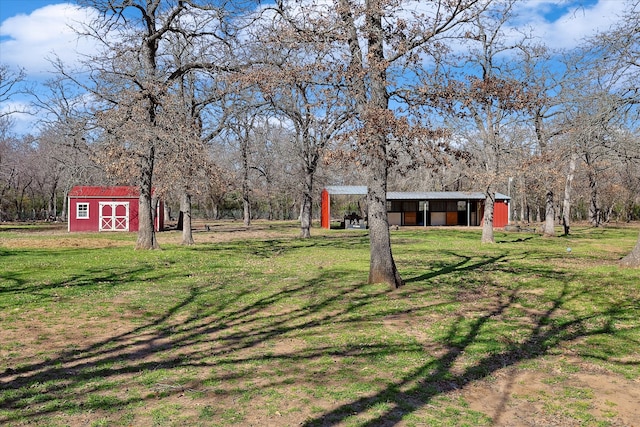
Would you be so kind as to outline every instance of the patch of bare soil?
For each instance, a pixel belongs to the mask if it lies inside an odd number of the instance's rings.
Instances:
[[[249,226],[244,226],[243,221],[218,221],[214,223],[201,220],[197,220],[192,223],[192,231],[193,237],[196,243],[208,243],[227,242],[236,240],[263,239],[272,239],[286,237],[296,237],[300,232],[299,228],[292,226],[279,226],[280,222],[270,221],[255,221]],[[182,236],[181,230],[175,230],[175,224],[170,224],[167,230],[157,234],[159,243],[181,244]]]
[[[127,241],[118,241],[106,239],[84,239],[77,237],[64,237],[61,235],[59,237],[48,239],[19,238],[5,239],[0,238],[0,246],[11,249],[57,249],[66,248],[89,249],[95,249],[125,246],[132,246],[132,243]]]
[[[96,238],[95,233],[90,233],[92,238],[86,238],[87,233],[69,233],[65,224],[57,223],[40,224],[40,228],[32,229],[25,229],[9,223],[3,223],[0,229],[0,247],[21,249],[36,248],[64,248],[95,249],[113,247],[135,246],[135,233],[126,233],[132,239],[115,240],[108,237],[114,233],[118,234],[123,232],[107,232],[101,233],[105,238]],[[211,243],[228,242],[236,240],[265,239],[273,239],[299,236],[299,228],[292,226],[290,222],[256,221],[246,228],[241,221],[218,221],[213,223],[202,220],[193,221],[192,228],[193,237],[196,243]],[[180,244],[182,240],[182,232],[175,229],[175,224],[169,224],[167,229],[156,234],[159,244]],[[17,233],[24,236],[7,238],[3,237],[2,231]]]
[[[560,358],[552,358],[544,362],[551,372],[545,372],[509,367],[496,372],[489,379],[473,383],[461,391],[461,395],[470,403],[471,408],[489,415],[493,420],[495,426],[515,427],[548,426],[578,426],[585,425],[589,414],[609,421],[611,426],[622,426],[629,427],[640,426],[640,383],[612,374],[578,359],[567,361]],[[561,365],[579,367],[580,371],[567,373],[562,371]],[[561,359],[564,363],[558,363]]]
[[[492,419],[492,425],[498,427],[569,427],[606,425],[613,427],[640,427],[640,380],[630,380],[603,367],[567,353],[563,355],[545,356],[497,369],[485,378],[472,380],[460,388],[444,393],[464,399],[472,409],[485,414]],[[445,352],[441,345],[432,342],[432,338],[424,334],[419,325],[430,320],[412,321],[408,315],[394,315],[386,318],[384,324],[387,328],[410,334],[423,343],[425,352],[434,357],[442,357]],[[449,367],[449,372],[460,376],[468,367],[461,353],[460,360]],[[630,364],[639,363],[636,359],[621,361]],[[606,424],[600,424],[603,419]]]

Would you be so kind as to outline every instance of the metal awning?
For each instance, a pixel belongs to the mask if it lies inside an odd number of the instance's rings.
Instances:
[[[470,192],[453,191],[449,192],[387,192],[387,200],[483,200],[487,197],[481,192]],[[361,195],[363,196],[367,194],[367,186],[327,186],[325,188],[330,195]],[[496,192],[495,197],[499,200],[510,200],[509,196]]]
[[[368,191],[367,186],[327,186],[325,188],[330,195],[366,195]]]

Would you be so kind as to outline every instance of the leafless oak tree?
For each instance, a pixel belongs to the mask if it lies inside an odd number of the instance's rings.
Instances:
[[[351,2],[347,0],[337,0],[333,7],[338,19],[337,23],[327,27],[337,29],[340,41],[346,45],[343,52],[344,58],[345,82],[355,103],[356,117],[360,124],[357,130],[358,149],[363,152],[363,164],[368,193],[368,222],[370,229],[370,260],[369,283],[384,282],[395,288],[403,284],[392,254],[386,206],[387,181],[390,163],[389,146],[393,135],[401,139],[411,132],[412,124],[395,114],[389,101],[402,83],[401,79],[395,79],[394,72],[403,68],[421,72],[425,57],[437,57],[444,46],[437,40],[451,34],[462,24],[470,21],[482,11],[487,3],[469,0],[421,2],[417,10],[407,7],[402,1],[367,0],[363,2]]]

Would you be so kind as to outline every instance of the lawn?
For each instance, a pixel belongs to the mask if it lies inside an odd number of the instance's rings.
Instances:
[[[394,257],[407,285],[395,291],[382,284],[368,285],[368,236],[364,231],[313,230],[314,238],[299,240],[295,222],[258,222],[248,231],[236,223],[218,223],[195,232],[196,246],[180,246],[177,232],[159,233],[160,251],[134,251],[135,234],[71,234],[44,226],[24,227],[0,225],[0,424],[55,426],[491,426],[639,426],[640,414],[640,269],[622,269],[615,262],[632,249],[638,234],[638,227],[574,228],[570,237],[544,238],[536,234],[496,232],[496,245],[481,245],[479,228],[423,228],[392,230]]]

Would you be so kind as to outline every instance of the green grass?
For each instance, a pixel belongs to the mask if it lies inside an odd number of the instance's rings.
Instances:
[[[571,236],[551,239],[532,234],[496,232],[496,245],[480,245],[480,229],[412,229],[392,232],[394,256],[407,286],[393,292],[385,284],[367,284],[369,238],[362,232],[315,230],[313,239],[297,240],[295,223],[265,223],[258,225],[276,237],[207,242],[204,235],[196,235],[197,246],[185,247],[170,243],[173,233],[160,233],[161,251],[134,251],[135,234],[72,234],[45,232],[38,228],[0,228],[0,424],[82,425],[318,425],[371,426],[399,423],[408,426],[485,426],[506,415],[491,408],[481,410],[472,403],[473,386],[490,392],[505,375],[535,374],[535,385],[524,391],[525,381],[507,396],[511,406],[533,407],[540,418],[588,426],[634,424],[640,413],[626,413],[612,396],[600,399],[597,386],[583,381],[583,376],[596,374],[636,388],[640,377],[640,269],[621,269],[616,262],[636,243],[637,228],[574,228]]]

